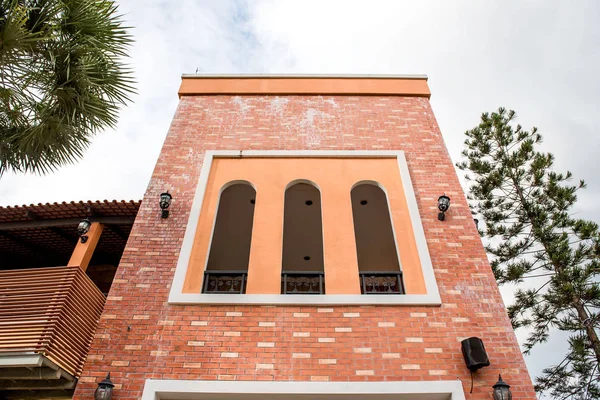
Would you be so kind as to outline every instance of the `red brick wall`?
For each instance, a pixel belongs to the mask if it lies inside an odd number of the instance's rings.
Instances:
[[[499,372],[511,385],[515,399],[535,399],[533,388],[461,188],[427,98],[390,97],[298,96],[280,97],[256,96],[194,96],[181,99],[114,281],[84,371],[74,396],[78,399],[90,398],[97,382],[109,371],[116,386],[114,399],[139,399],[146,379],[358,381],[429,380],[462,380],[467,399],[488,399]],[[206,149],[351,150],[404,150],[406,155],[443,305],[439,307],[375,306],[293,307],[168,305],[167,300],[204,153]],[[459,341],[472,335],[483,338],[492,365],[476,373],[473,394],[469,395],[470,376],[462,358]],[[169,219],[161,219],[157,196],[167,188],[174,196]],[[437,197],[444,192],[452,198],[452,205],[445,222],[437,221]]]

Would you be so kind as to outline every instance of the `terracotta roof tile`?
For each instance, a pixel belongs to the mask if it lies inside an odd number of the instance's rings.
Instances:
[[[23,267],[65,265],[78,239],[77,230],[77,224],[55,227],[10,229],[5,231],[0,230],[0,269]],[[18,206],[0,207],[0,223],[22,222],[36,220],[48,220],[65,218],[78,220],[90,216],[88,208],[97,216],[108,217],[122,217],[135,218],[142,201],[105,201],[89,201],[36,204]],[[131,224],[124,225],[112,225],[105,227],[95,252],[94,257],[100,262],[108,262],[116,265],[122,253],[131,229]]]
[[[27,216],[27,211],[31,212],[40,219],[75,218],[83,218],[88,216],[88,208],[91,208],[96,213],[103,216],[135,216],[142,201],[130,201],[104,200],[102,201],[88,201],[53,203],[42,203],[18,206],[14,206],[0,207],[0,222],[11,222],[28,221],[32,219]]]

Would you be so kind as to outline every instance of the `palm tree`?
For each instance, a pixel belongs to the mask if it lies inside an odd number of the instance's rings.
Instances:
[[[128,96],[134,92],[132,72],[124,63],[132,38],[117,11],[117,7],[112,0],[0,0],[0,176],[7,171],[45,173],[81,158],[91,139],[99,131],[108,127],[115,127],[119,108],[130,101]]]

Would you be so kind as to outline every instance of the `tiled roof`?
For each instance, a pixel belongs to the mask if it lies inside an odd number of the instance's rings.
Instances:
[[[0,225],[5,224],[36,221],[47,221],[61,219],[74,220],[71,224],[51,227],[28,227],[24,226],[17,229],[0,229],[0,269],[65,265],[71,254],[78,239],[77,228],[77,221],[90,216],[103,217],[119,217],[133,220],[137,214],[141,201],[89,201],[37,204],[18,206],[0,207]],[[131,229],[131,223],[113,225],[106,225],[94,254],[97,263],[106,263],[116,265],[122,253]]]
[[[41,203],[28,205],[0,207],[0,223],[5,222],[14,222],[27,221],[31,220],[27,215],[27,211],[31,211],[40,219],[77,218],[85,218],[88,214],[88,208],[92,208],[93,212],[103,216],[126,217],[135,217],[142,201],[120,201],[114,200],[112,201],[104,200],[102,201],[88,201],[53,203]]]

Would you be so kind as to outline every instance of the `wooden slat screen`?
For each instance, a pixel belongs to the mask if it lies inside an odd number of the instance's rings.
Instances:
[[[32,269],[0,271],[0,354],[13,353],[36,353],[44,356],[72,375],[79,377],[94,333],[104,305],[105,297],[85,273],[78,267],[52,267]]]

